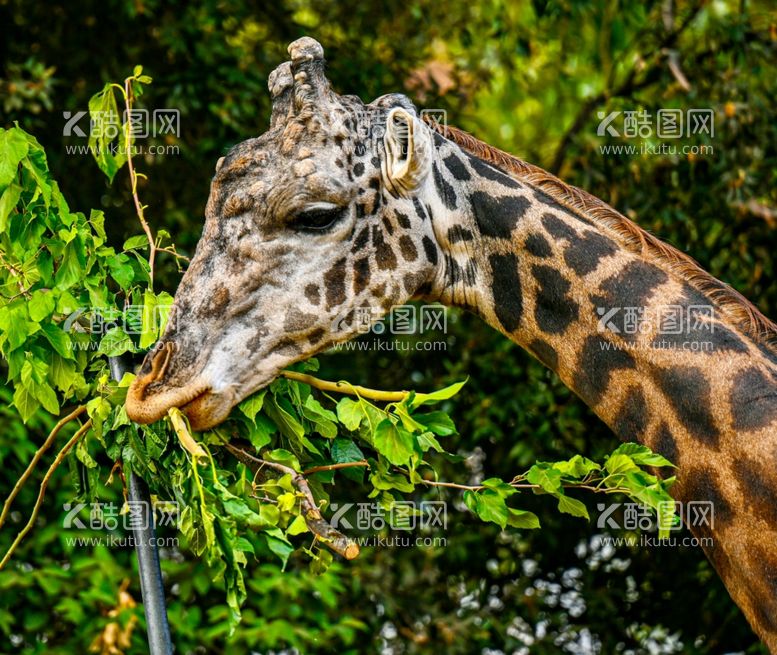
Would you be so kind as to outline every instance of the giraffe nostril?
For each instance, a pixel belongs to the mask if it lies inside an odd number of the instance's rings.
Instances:
[[[168,368],[172,355],[175,350],[175,346],[174,342],[159,343],[149,355],[151,357],[150,364],[150,370],[148,376],[148,381],[153,382],[160,381],[164,376]]]

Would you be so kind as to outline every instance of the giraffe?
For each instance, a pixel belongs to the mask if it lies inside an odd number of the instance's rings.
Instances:
[[[170,407],[180,407],[196,431],[221,423],[240,400],[271,382],[284,367],[359,334],[357,311],[365,307],[379,315],[414,297],[471,310],[550,368],[622,439],[645,444],[677,464],[676,500],[712,503],[714,520],[691,528],[696,537],[708,537],[705,552],[754,629],[772,652],[777,652],[777,350],[777,327],[736,291],[709,275],[694,260],[654,237],[598,199],[455,128],[424,122],[407,96],[391,93],[366,104],[354,96],[335,94],[325,76],[322,46],[307,36],[289,45],[290,58],[267,79],[273,103],[269,131],[235,146],[215,166],[202,237],[178,289],[167,329],[155,348],[148,353],[126,397],[128,417],[142,424],[159,420]],[[682,334],[663,333],[660,322],[669,307],[687,317]],[[626,307],[643,313],[640,331],[628,329]]]

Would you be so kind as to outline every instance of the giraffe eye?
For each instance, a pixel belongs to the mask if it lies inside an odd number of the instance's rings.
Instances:
[[[299,213],[295,216],[292,222],[292,227],[297,230],[311,232],[323,232],[328,230],[345,217],[348,208],[328,205],[323,207],[316,207],[310,208]]]

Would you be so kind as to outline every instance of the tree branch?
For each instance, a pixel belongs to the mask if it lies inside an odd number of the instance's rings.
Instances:
[[[357,396],[383,402],[400,402],[410,396],[411,392],[403,391],[384,391],[371,389],[357,385],[353,385],[347,382],[334,382],[320,379],[310,375],[297,372],[284,370],[280,374],[282,377],[309,385],[320,390],[340,393]],[[422,394],[416,394],[416,396],[422,396]]]
[[[628,493],[630,489],[618,487],[611,488],[607,487],[600,487],[588,484],[582,484],[568,483],[560,485],[564,488],[575,489],[580,489],[597,493],[613,494],[614,493]],[[427,486],[450,488],[467,491],[481,491],[487,488],[481,485],[469,485],[450,482],[442,482],[438,481],[422,480],[421,483]],[[537,484],[512,482],[508,484],[515,489],[521,489],[541,491],[542,487]]]
[[[90,418],[73,436],[62,448],[49,468],[42,481],[37,499],[28,523],[24,527],[17,535],[14,541],[0,563],[0,570],[2,570],[12,556],[18,546],[34,525],[43,502],[46,490],[51,477],[69,451],[80,439],[83,435],[93,424]]]
[[[54,427],[44,442],[36,452],[23,474],[17,481],[9,496],[5,502],[0,518],[0,528],[4,524],[11,505],[21,489],[35,468],[42,455],[46,452],[56,438],[62,427],[82,414],[86,410],[86,406],[80,406],[59,421]]]
[[[255,473],[266,467],[290,476],[293,483],[302,494],[301,503],[303,517],[310,531],[330,549],[349,560],[356,558],[360,551],[359,546],[352,540],[332,526],[324,519],[316,503],[304,474],[296,471],[291,467],[257,457],[245,448],[252,448],[244,442],[224,443],[226,448]]]

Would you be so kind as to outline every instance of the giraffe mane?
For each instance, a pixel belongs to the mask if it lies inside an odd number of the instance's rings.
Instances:
[[[442,125],[424,116],[426,122],[434,131],[461,147],[464,151],[533,186],[569,210],[584,218],[594,219],[611,230],[616,236],[620,244],[630,251],[664,265],[709,299],[738,327],[757,342],[767,347],[772,353],[777,354],[777,325],[761,313],[754,305],[735,289],[717,279],[705,270],[691,257],[654,236],[598,198],[579,188],[568,184],[541,168],[481,141],[465,131],[449,125]]]

